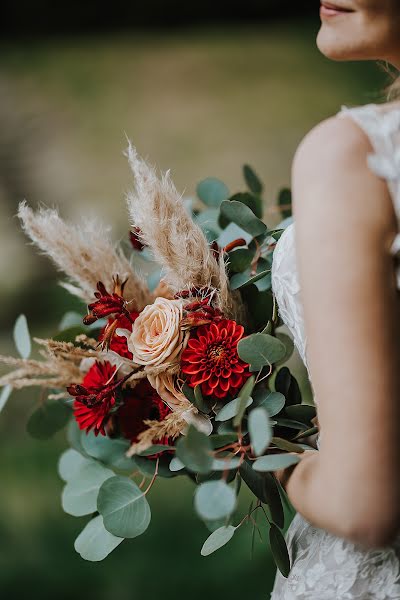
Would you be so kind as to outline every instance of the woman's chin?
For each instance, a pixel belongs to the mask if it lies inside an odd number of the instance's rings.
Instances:
[[[341,43],[337,36],[334,32],[325,30],[323,25],[319,32],[316,41],[319,51],[330,60],[339,61],[358,60],[354,52],[348,46],[348,44]]]

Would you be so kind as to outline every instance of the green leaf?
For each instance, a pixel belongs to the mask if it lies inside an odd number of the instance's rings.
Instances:
[[[304,452],[304,450],[301,445],[300,445],[278,437],[273,437],[272,440],[273,444],[280,449],[285,451],[288,452],[293,452],[300,453]]]
[[[60,477],[66,482],[75,478],[78,474],[79,470],[85,466],[85,465],[92,464],[91,460],[84,457],[78,452],[72,448],[70,448],[64,451],[59,460],[58,465],[58,472]]]
[[[71,419],[67,426],[66,433],[67,440],[70,445],[81,454],[86,455],[86,453],[82,445],[82,433],[77,424],[76,419]]]
[[[242,420],[247,407],[248,402],[251,398],[251,394],[253,390],[255,382],[254,376],[251,376],[246,382],[241,389],[239,394],[238,401],[239,399],[239,404],[236,416],[234,418],[233,423],[234,427],[240,426]]]
[[[71,327],[60,332],[55,335],[52,339],[56,341],[63,342],[70,342],[74,343],[76,339],[79,335],[88,333],[88,329],[81,325],[82,326],[77,326]]]
[[[220,214],[219,208],[211,208],[201,212],[196,216],[195,221],[200,227],[205,235],[208,241],[211,242],[217,239],[221,233],[221,229],[218,223],[219,214]]]
[[[187,468],[192,471],[205,474],[211,472],[212,462],[212,446],[207,436],[203,433],[199,431],[192,425],[190,425],[187,435],[180,438],[177,443],[176,448],[176,455]]]
[[[270,277],[270,269],[263,271],[251,276],[248,272],[237,273],[231,277],[230,282],[230,288],[233,290],[241,289],[259,281],[264,278]]]
[[[198,196],[200,200],[208,206],[213,207],[219,207],[221,203],[229,197],[229,190],[225,184],[217,178],[209,177],[202,181],[197,185],[196,191]]]
[[[278,426],[293,429],[302,431],[305,427],[303,423],[290,419],[282,417],[277,417],[276,420]]]
[[[195,496],[195,509],[201,518],[207,520],[218,520],[230,516],[233,512],[236,506],[236,496],[234,490],[223,481],[209,481],[202,484],[196,489]]]
[[[179,458],[175,457],[173,457],[170,463],[169,467],[172,472],[177,472],[185,468],[185,466]]]
[[[284,527],[284,513],[281,499],[277,483],[273,474],[269,473],[259,473],[253,470],[251,465],[246,461],[240,466],[240,474],[243,480],[256,497],[263,503],[268,505],[271,515],[272,520],[280,527]]]
[[[2,388],[0,395],[0,412],[2,411],[7,402],[10,397],[13,390],[12,386],[11,385],[7,385]]]
[[[45,440],[51,438],[54,434],[63,428],[67,423],[71,415],[71,409],[60,402],[55,400],[47,400],[37,408],[31,415],[27,423],[27,431],[34,439]]]
[[[224,434],[222,435],[216,434],[209,436],[209,439],[212,445],[213,450],[214,449],[218,449],[223,447],[227,445],[238,441],[238,437],[236,433],[232,434]]]
[[[68,311],[63,316],[58,327],[58,331],[63,331],[70,328],[75,327],[81,327],[82,325],[84,316],[79,313],[75,311]]]
[[[21,314],[17,319],[14,326],[13,335],[14,341],[18,352],[22,358],[26,359],[30,357],[31,351],[31,340],[27,320],[25,315]]]
[[[278,470],[283,469],[296,464],[301,460],[299,456],[295,454],[288,454],[273,454],[261,457],[256,460],[253,464],[253,469],[257,471],[264,472],[269,472]]]
[[[257,217],[261,219],[263,214],[263,206],[262,199],[259,197],[247,192],[243,193],[238,193],[234,195],[228,200],[233,201],[241,202],[250,208],[255,215]]]
[[[124,539],[116,537],[107,531],[104,526],[102,516],[98,515],[87,523],[87,524],[77,538],[74,545],[76,552],[85,560],[95,562],[101,561],[107,557]]]
[[[231,272],[241,273],[250,267],[252,261],[255,253],[246,248],[239,248],[228,253],[229,259],[229,268]]]
[[[219,422],[226,421],[230,420],[236,416],[239,410],[240,406],[240,398],[236,398],[225,405],[219,412],[214,419]],[[250,396],[246,403],[246,408],[250,406],[254,402]]]
[[[261,195],[263,191],[263,185],[259,178],[254,171],[250,166],[246,164],[243,169],[244,178],[249,189],[253,193],[257,195]]]
[[[278,568],[284,577],[288,577],[290,570],[290,560],[285,540],[281,532],[278,527],[271,523],[269,534],[269,538],[272,554]]]
[[[249,413],[248,422],[248,426],[251,443],[255,456],[260,456],[268,447],[272,438],[272,430],[269,419],[269,416],[266,410],[262,406],[254,409]]]
[[[260,402],[259,405],[266,409],[270,417],[272,417],[280,413],[284,407],[286,400],[282,393],[276,392],[269,392],[265,399]]]
[[[255,237],[267,233],[267,226],[259,219],[255,215],[251,209],[241,202],[233,201],[224,201],[221,205],[221,213],[225,218],[241,227],[245,231]]]
[[[86,454],[104,463],[108,466],[125,471],[132,470],[135,468],[135,460],[126,456],[126,453],[130,446],[129,441],[117,438],[112,438],[100,435],[95,436],[93,432],[83,432],[81,435],[81,444]]]
[[[301,392],[296,378],[292,375],[287,367],[284,367],[279,370],[275,379],[275,387],[276,391],[283,393],[286,399],[286,405],[294,405],[301,404],[302,400],[301,396]]]
[[[279,340],[271,335],[259,333],[255,333],[239,341],[238,348],[238,353],[241,359],[250,365],[250,371],[258,371],[267,365],[273,364],[282,358],[286,354],[286,349],[283,343]]]
[[[316,417],[316,409],[314,406],[303,404],[295,404],[297,405],[286,406],[285,413],[289,418],[305,424],[308,428],[312,426],[311,420]]]
[[[105,529],[117,537],[128,538],[134,538],[144,533],[150,524],[151,518],[151,514],[150,507],[145,495],[140,489],[132,480],[125,477],[115,476],[105,481],[102,485],[99,491],[97,501],[97,509],[103,517]]]
[[[288,361],[292,355],[294,351],[294,342],[292,338],[286,334],[281,332],[277,332],[276,337],[284,344],[286,348],[286,352],[285,356],[281,359],[280,363],[284,363]]]
[[[211,554],[227,544],[232,538],[235,532],[236,528],[230,525],[226,527],[221,527],[212,533],[207,539],[204,543],[201,552],[201,556],[207,556]]]
[[[171,450],[172,447],[168,445],[160,444],[155,444],[144,450],[137,455],[145,457],[165,452],[166,451]]]
[[[235,457],[231,458],[227,457],[228,458],[219,458],[213,460],[212,467],[213,471],[226,471],[236,469],[240,466],[241,462],[241,458]]]
[[[278,205],[281,209],[282,218],[286,219],[292,215],[292,198],[291,189],[285,188],[280,191],[278,198]]]
[[[97,510],[97,498],[99,490],[104,481],[114,476],[113,471],[104,467],[101,464],[90,461],[89,464],[84,464],[76,472],[73,479],[69,480],[63,490],[62,495],[62,506],[64,511],[69,514],[75,516],[81,516],[93,513]]]
[[[201,413],[207,414],[210,413],[211,409],[210,407],[204,399],[202,393],[201,389],[201,385],[197,385],[194,389],[195,405]]]

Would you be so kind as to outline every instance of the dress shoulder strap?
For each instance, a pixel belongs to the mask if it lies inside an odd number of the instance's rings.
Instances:
[[[366,134],[370,141],[373,151],[368,157],[368,166],[377,176],[386,180],[392,198],[400,229],[400,103],[394,103],[390,105],[384,105],[370,104],[358,107],[350,108],[343,106],[337,117],[350,117]],[[392,243],[391,254],[400,254],[400,230]]]

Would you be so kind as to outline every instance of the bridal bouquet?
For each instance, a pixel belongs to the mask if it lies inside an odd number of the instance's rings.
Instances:
[[[127,200],[131,224],[129,246],[114,246],[107,231],[91,221],[78,226],[67,225],[53,209],[33,211],[23,202],[17,214],[27,235],[69,278],[61,285],[88,304],[87,315],[68,312],[53,339],[33,339],[39,348],[38,358],[31,358],[31,340],[25,316],[18,317],[13,334],[20,358],[0,356],[0,362],[12,368],[0,378],[2,407],[13,389],[35,386],[42,390],[36,409],[30,417],[26,428],[34,436],[44,440],[65,426],[70,447],[60,456],[59,473],[65,483],[61,505],[70,516],[90,516],[74,547],[85,560],[101,561],[126,538],[136,538],[148,528],[151,516],[148,494],[159,477],[187,476],[195,483],[194,506],[210,533],[201,550],[204,557],[226,544],[246,522],[257,529],[256,513],[261,513],[267,524],[272,552],[280,570],[287,576],[291,565],[281,530],[284,526],[284,493],[272,472],[296,463],[307,445],[298,442],[312,432],[313,407],[302,404],[297,382],[285,364],[294,348],[290,338],[278,330],[280,322],[271,287],[270,274],[274,248],[283,228],[269,230],[262,220],[262,183],[247,165],[243,170],[248,190],[231,196],[223,182],[209,177],[196,188],[205,210],[196,209],[178,195],[168,173],[160,177],[130,146],[127,153],[136,187]],[[255,497],[246,515],[238,514],[238,496],[243,481]],[[290,192],[284,190],[278,199],[283,218],[290,218]]]

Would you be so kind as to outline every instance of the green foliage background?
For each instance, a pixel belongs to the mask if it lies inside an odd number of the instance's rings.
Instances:
[[[17,202],[26,196],[33,205],[40,201],[59,206],[66,217],[80,219],[82,214],[98,213],[114,225],[116,239],[125,235],[128,226],[122,197],[131,182],[126,162],[121,155],[125,130],[141,153],[163,168],[171,168],[178,187],[193,195],[197,182],[207,176],[218,176],[229,184],[232,192],[244,187],[241,181],[241,165],[246,162],[253,165],[267,185],[268,205],[272,204],[279,188],[290,183],[290,162],[297,144],[312,125],[338,111],[342,104],[354,105],[378,100],[384,81],[375,65],[331,63],[319,55],[314,44],[316,28],[313,22],[296,21],[263,26],[206,29],[176,33],[155,33],[3,43],[0,49],[0,84],[3,100],[0,109],[0,352],[13,353],[9,332],[17,314],[26,312],[34,335],[49,335],[66,309],[77,305],[55,287],[57,276],[44,259],[36,256],[17,229],[15,215]],[[275,574],[264,538],[251,561],[251,534],[247,527],[227,547],[207,558],[200,557],[200,548],[208,533],[193,513],[193,485],[185,480],[161,481],[149,495],[154,520],[144,536],[124,543],[102,564],[87,564],[74,553],[73,542],[85,521],[64,515],[59,504],[62,485],[56,474],[57,456],[66,445],[61,435],[50,443],[31,440],[25,432],[26,416],[38,400],[37,391],[16,394],[0,418],[0,596],[6,598],[95,598],[99,600],[149,598],[240,598],[251,591],[253,600],[267,598]],[[277,215],[271,211],[266,218],[269,224],[277,223]],[[304,379],[304,372],[296,361],[293,369]]]

